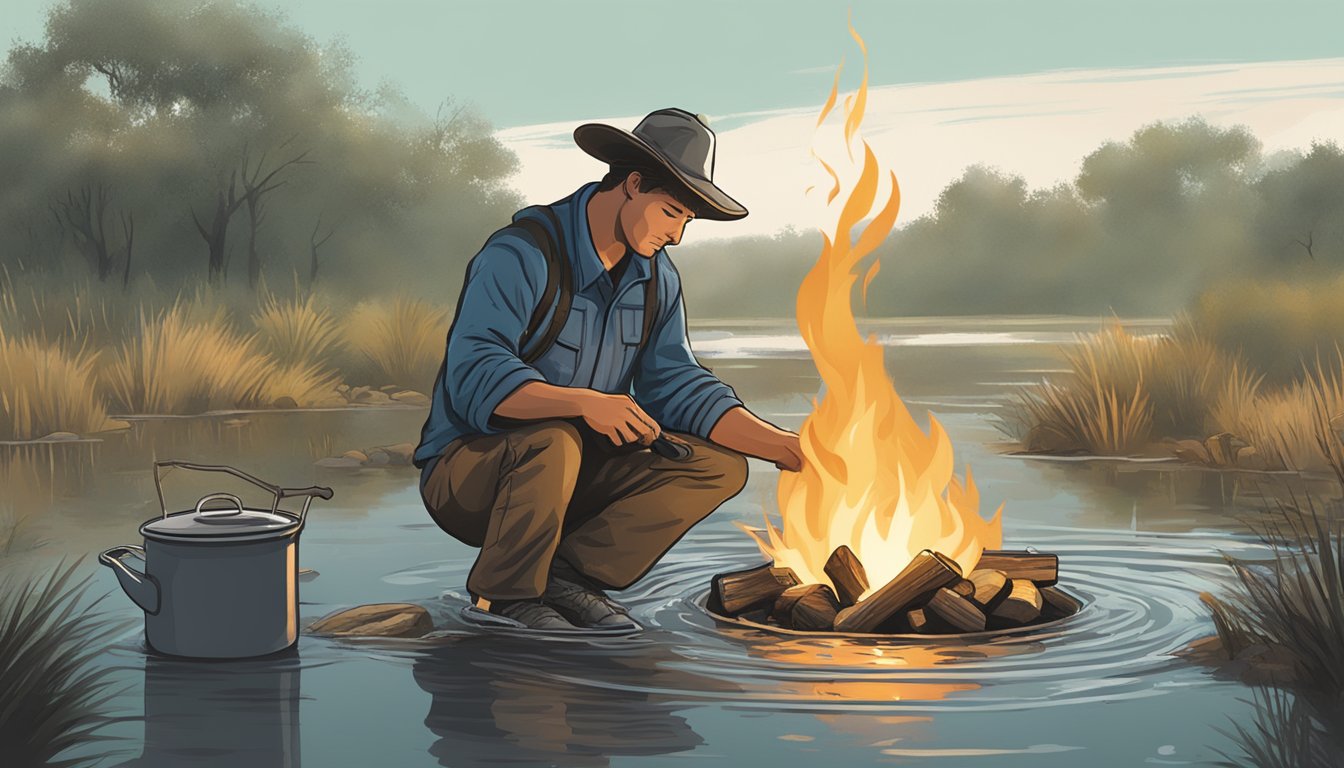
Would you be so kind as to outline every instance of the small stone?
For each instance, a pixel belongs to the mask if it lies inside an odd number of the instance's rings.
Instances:
[[[358,386],[348,390],[346,394],[349,401],[354,402],[358,401],[370,388],[366,386]]]
[[[410,390],[402,390],[391,394],[391,399],[396,402],[409,405],[424,406],[430,405],[430,399],[422,393]]]
[[[278,398],[273,402],[273,407],[279,409],[294,409],[298,407],[298,404],[294,398],[286,395]]]
[[[355,469],[362,466],[362,462],[353,459],[347,458],[330,457],[321,459],[315,462],[315,466],[330,469]]]
[[[79,440],[80,436],[76,433],[65,431],[57,431],[44,436],[40,439],[44,441],[50,441],[57,442]]]
[[[388,455],[390,464],[400,466],[406,466],[412,464],[414,452],[416,447],[413,443],[405,442],[380,447]]]
[[[335,391],[339,394],[345,395],[351,391],[351,389],[349,385],[343,383],[336,386]]]
[[[312,581],[320,575],[319,572],[313,569],[305,568],[300,568],[298,572],[297,577],[300,582],[305,582]]]
[[[363,451],[355,450],[349,450],[341,454],[341,458],[352,459],[362,464],[368,461],[368,456]]]
[[[364,463],[368,466],[385,466],[391,463],[391,457],[388,452],[380,448],[368,448],[366,452],[367,457]]]
[[[391,393],[400,389],[397,385],[385,385],[380,387],[379,386],[379,390],[390,394]]]
[[[433,630],[433,622],[427,610],[423,606],[402,603],[364,605],[334,613],[319,620],[309,627],[310,633],[340,636],[415,637],[420,637]]]
[[[355,402],[366,405],[380,405],[385,404],[391,401],[390,397],[384,392],[376,390],[364,390],[355,400]]]

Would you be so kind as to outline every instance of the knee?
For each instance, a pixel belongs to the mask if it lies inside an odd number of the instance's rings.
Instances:
[[[696,446],[692,459],[699,469],[698,480],[709,483],[721,493],[724,499],[733,497],[744,488],[748,474],[748,465],[744,456],[737,452],[706,442]]]
[[[548,463],[567,459],[577,460],[581,455],[582,440],[578,429],[570,422],[555,420],[547,420],[515,429],[509,434],[509,441],[514,451],[516,463],[522,463],[533,460],[542,459]]]

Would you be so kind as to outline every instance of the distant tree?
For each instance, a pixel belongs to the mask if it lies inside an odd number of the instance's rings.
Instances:
[[[241,208],[248,207],[247,272],[253,284],[273,260],[311,269],[311,220],[348,222],[351,235],[325,244],[321,268],[328,288],[358,293],[389,289],[408,290],[449,300],[460,283],[461,268],[489,233],[503,224],[522,201],[505,183],[518,164],[482,118],[460,106],[426,116],[390,84],[371,92],[358,87],[349,50],[340,44],[319,45],[279,14],[234,0],[66,0],[50,8],[43,40],[12,45],[0,75],[0,262],[32,261],[34,249],[46,249],[70,226],[63,215],[60,228],[34,201],[62,199],[94,177],[116,187],[120,207],[135,211],[136,269],[163,278],[223,280],[230,251],[229,224]],[[181,255],[206,244],[205,271]],[[279,148],[292,139],[306,151],[276,158]],[[322,159],[303,174],[289,173],[308,158]],[[46,255],[38,268],[54,265],[54,254]],[[284,197],[271,193],[283,183]],[[240,163],[245,147],[254,153]]]
[[[1344,263],[1344,152],[1333,142],[1314,143],[1309,151],[1287,167],[1268,173],[1255,184],[1260,204],[1255,223],[1257,240],[1271,268],[1296,262],[1328,261],[1337,266]]]

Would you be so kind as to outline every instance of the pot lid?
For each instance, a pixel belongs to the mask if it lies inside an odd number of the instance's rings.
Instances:
[[[279,537],[300,528],[301,520],[282,512],[245,508],[239,498],[231,494],[216,493],[205,496],[197,504],[195,509],[171,514],[148,521],[141,526],[141,533],[152,538],[224,538],[235,539],[241,537],[249,539]],[[203,509],[212,500],[228,500],[231,506],[220,509]]]

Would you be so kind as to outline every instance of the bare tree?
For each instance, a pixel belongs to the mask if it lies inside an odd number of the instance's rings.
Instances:
[[[106,281],[113,265],[108,247],[104,223],[110,192],[109,187],[101,182],[81,187],[78,199],[73,192],[67,192],[66,200],[57,200],[56,208],[59,212],[57,218],[72,230],[76,244],[94,268],[100,282]]]
[[[134,231],[134,220],[133,215],[124,211],[121,215],[121,220],[125,245],[124,252],[123,285],[124,290],[128,287],[129,281],[130,269],[132,258],[132,251]]]
[[[321,215],[318,219],[310,238],[310,252],[311,256],[310,265],[310,270],[309,291],[311,292],[315,283],[319,267],[318,248],[326,242],[335,233],[335,226],[330,227],[327,233],[318,240],[318,235],[321,224]]]
[[[1313,232],[1308,232],[1306,241],[1305,242],[1300,239],[1294,238],[1294,242],[1304,248],[1310,260],[1314,261],[1313,244]]]
[[[244,198],[247,204],[249,214],[248,271],[249,286],[255,288],[261,275],[261,260],[256,246],[257,234],[265,218],[264,195],[284,185],[287,180],[272,180],[284,169],[292,165],[307,164],[313,162],[304,159],[308,153],[307,150],[295,157],[283,163],[262,178],[261,171],[265,164],[267,152],[263,152],[255,168],[249,171],[248,151],[245,146],[242,161],[243,168],[242,179],[245,191]],[[283,148],[291,142],[292,138],[279,146]]]
[[[224,185],[222,172],[218,178],[215,208],[209,230],[203,225],[193,207],[192,216],[198,231],[208,246],[208,277],[213,282],[222,281],[225,276],[227,231],[231,218],[244,203],[248,204],[251,215],[251,235],[249,243],[249,281],[253,286],[260,271],[259,259],[255,247],[256,234],[262,219],[260,205],[262,197],[286,182],[275,180],[276,175],[290,166],[305,163],[306,151],[274,168],[264,176],[261,175],[267,153],[263,153],[255,169],[250,168],[249,151],[245,145],[242,155],[242,173],[235,169],[230,170],[227,189]],[[240,196],[237,192],[237,184],[241,177],[245,192]]]

